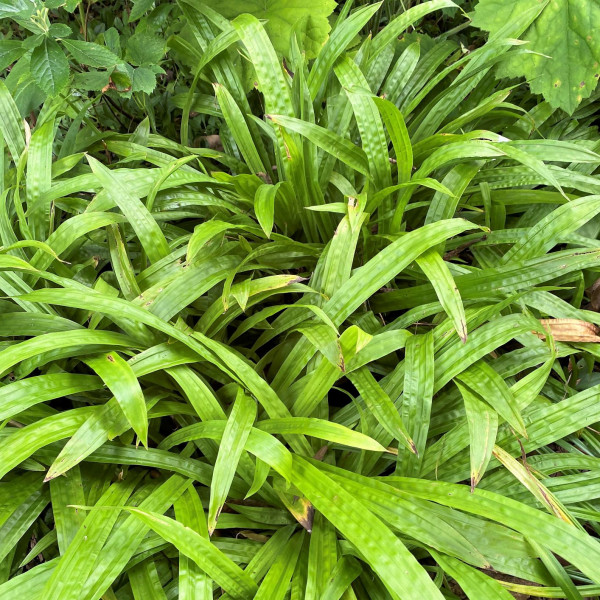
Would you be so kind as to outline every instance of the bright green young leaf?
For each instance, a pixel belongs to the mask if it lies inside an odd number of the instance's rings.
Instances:
[[[242,5],[235,0],[208,0],[206,3],[227,18],[232,19],[243,13],[249,13],[262,20],[266,20],[266,30],[276,50],[280,53],[289,57],[291,42],[291,37],[295,34],[305,50],[308,58],[314,58],[326,40],[330,29],[328,18],[336,6],[334,0],[250,0]]]

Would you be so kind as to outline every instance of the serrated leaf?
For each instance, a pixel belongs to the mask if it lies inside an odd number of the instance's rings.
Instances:
[[[76,61],[81,64],[93,67],[110,67],[115,65],[121,60],[115,54],[105,47],[95,43],[78,40],[62,40],[62,43]]]
[[[156,36],[145,32],[137,32],[127,40],[126,55],[128,61],[135,66],[150,65],[158,63],[163,57],[165,50],[165,42]]]
[[[528,42],[527,49],[537,54],[520,54],[511,58],[511,54],[499,67],[499,74],[504,77],[526,76],[533,92],[542,94],[552,106],[561,108],[571,114],[583,100],[592,94],[598,83],[598,64],[600,60],[600,39],[592,33],[600,29],[600,5],[593,0],[549,0],[540,4],[537,0],[481,0],[475,7],[473,25],[489,31],[493,36],[510,20],[536,6],[541,9],[537,17],[520,38]]]
[[[298,36],[308,58],[314,58],[325,41],[331,28],[329,23],[328,18],[337,5],[333,0],[249,0],[241,4],[236,0],[207,0],[206,4],[227,18],[232,19],[243,13],[248,13],[266,22],[265,28],[276,50],[286,56],[290,56],[291,39],[294,33]]]
[[[156,75],[152,70],[146,67],[139,67],[133,70],[133,77],[131,87],[133,92],[143,92],[150,95],[156,86]]]
[[[32,52],[30,66],[32,75],[37,84],[49,95],[58,95],[67,85],[69,78],[69,66],[67,58],[57,42],[50,38],[46,38],[41,45],[37,46]]]

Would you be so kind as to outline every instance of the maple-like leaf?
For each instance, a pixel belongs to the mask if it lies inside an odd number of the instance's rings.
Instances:
[[[500,77],[526,77],[533,92],[542,94],[552,106],[561,108],[571,114],[583,99],[589,97],[596,87],[600,72],[600,2],[595,0],[482,0],[476,5],[473,21],[474,25],[495,35],[507,22],[517,20],[523,14],[537,6],[541,7],[539,14],[520,37],[528,43],[527,48],[534,53],[510,56],[497,68]]]
[[[275,48],[280,54],[289,55],[290,43],[293,33],[296,33],[306,52],[307,58],[315,58],[327,38],[331,28],[328,18],[336,6],[335,0],[246,0],[242,3],[238,0],[204,0],[206,4],[227,18],[232,19],[243,13],[249,13],[262,20],[266,21],[265,28]]]

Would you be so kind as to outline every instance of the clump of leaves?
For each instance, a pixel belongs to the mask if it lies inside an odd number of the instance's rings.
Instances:
[[[457,586],[470,598],[511,598],[510,592],[569,598],[600,595],[600,544],[597,539],[600,405],[596,344],[554,339],[546,319],[570,319],[600,325],[599,314],[586,306],[600,268],[599,142],[589,100],[572,117],[521,94],[519,106],[508,101],[513,88],[497,83],[492,69],[518,52],[519,23],[470,53],[444,37],[423,44],[398,38],[420,18],[453,5],[449,0],[431,0],[401,13],[374,36],[356,44],[356,37],[380,6],[345,7],[314,62],[301,51],[301,34],[292,37],[285,68],[259,19],[246,13],[230,21],[204,6],[180,5],[194,39],[173,37],[171,47],[199,58],[194,85],[181,92],[181,144],[151,131],[145,119],[131,136],[99,130],[86,101],[49,98],[32,128],[5,84],[0,82],[0,129],[3,141],[0,196],[0,344],[0,598],[65,599],[265,598],[434,600],[456,597]],[[185,143],[193,110],[218,119],[223,150],[191,147]],[[257,89],[248,94],[238,62],[241,52],[253,67]]]
[[[14,93],[17,104],[24,112],[35,108],[47,98],[53,98],[67,92],[72,78],[72,88],[84,92],[103,92],[114,91],[119,97],[131,97],[132,93],[151,93],[156,85],[156,76],[166,73],[159,65],[165,54],[165,40],[157,34],[157,27],[143,19],[136,28],[130,27],[142,15],[120,11],[126,23],[113,14],[120,30],[103,23],[101,31],[94,28],[89,12],[93,5],[83,8],[79,2],[50,0],[21,0],[15,3],[0,3],[0,22],[7,23],[12,19],[20,28],[21,39],[15,36],[0,40],[0,70],[11,67],[6,83]],[[79,20],[74,13],[79,6]]]

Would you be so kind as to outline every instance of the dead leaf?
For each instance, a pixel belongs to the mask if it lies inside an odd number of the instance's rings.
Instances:
[[[314,507],[308,499],[304,497],[295,496],[291,498],[285,493],[277,492],[280,498],[293,517],[310,533],[312,532],[314,517]]]
[[[585,321],[574,319],[544,319],[540,321],[543,327],[552,334],[555,341],[574,342],[600,342],[600,328],[594,324]],[[545,338],[546,337],[536,332],[537,337]]]
[[[206,145],[207,148],[221,152],[224,150],[221,140],[220,135],[213,134],[211,135],[204,136],[200,139],[202,139]]]
[[[592,311],[600,312],[600,279],[597,279],[586,291],[590,298],[590,307]]]

